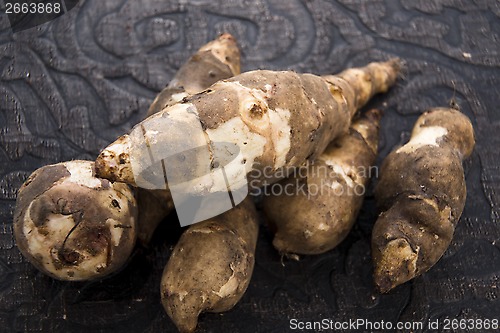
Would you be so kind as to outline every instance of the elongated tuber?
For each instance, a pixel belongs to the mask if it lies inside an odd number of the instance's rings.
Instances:
[[[240,52],[235,39],[230,34],[226,33],[201,47],[187,62],[183,64],[166,88],[161,91],[148,110],[148,116],[157,113],[190,95],[200,92],[219,80],[231,77],[240,73]],[[138,188],[137,197],[139,208],[139,219],[138,240],[143,245],[148,245],[153,234],[159,223],[175,208],[169,188],[150,190]]]
[[[220,312],[229,310],[240,300],[247,288],[251,277],[254,265],[254,256],[258,232],[258,216],[251,198],[247,197],[240,205],[218,216],[203,222],[193,225],[182,235],[171,256],[164,270],[161,285],[161,296],[164,308],[177,327],[182,332],[191,332],[195,330],[200,312]]]
[[[302,171],[300,169],[291,177],[274,185],[279,187],[279,191],[271,191],[270,195],[264,197],[263,207],[272,228],[275,232],[273,243],[274,247],[282,253],[311,254],[319,254],[332,249],[340,243],[347,235],[354,223],[362,204],[366,188],[376,157],[378,142],[378,127],[381,113],[377,110],[370,110],[353,123],[348,134],[331,143],[315,162]]]
[[[275,182],[281,178],[276,171],[300,166],[309,161],[314,161],[332,140],[347,132],[353,115],[374,94],[387,91],[397,78],[399,69],[399,60],[391,60],[383,63],[372,63],[365,67],[349,69],[337,75],[318,76],[291,72],[277,72],[261,70],[244,73],[227,80],[219,81],[203,92],[184,99],[180,102],[148,118],[136,126],[129,135],[124,135],[102,151],[96,161],[97,175],[108,179],[137,185],[140,179],[135,179],[153,165],[161,166],[162,161],[171,154],[182,160],[186,158],[179,153],[189,148],[200,147],[204,150],[203,159],[210,155],[210,165],[218,165],[216,143],[225,142],[237,145],[243,159],[235,159],[225,164],[225,179],[203,178],[207,171],[205,160],[198,160],[196,156],[179,167],[179,174],[190,174],[185,179],[194,179],[191,187],[196,195],[225,191],[229,185],[245,186],[240,182],[242,173],[250,178],[253,186],[257,187]]]
[[[136,240],[137,207],[133,193],[127,185],[119,183],[111,183],[107,180],[95,178],[94,163],[90,161],[72,161],[43,167],[33,172],[19,190],[14,217],[14,233],[17,245],[24,256],[38,269],[56,279],[77,281],[101,278],[119,269],[128,260]]]
[[[375,267],[374,274],[375,283],[381,292],[387,292],[396,286],[416,277],[428,270],[440,259],[451,242],[455,228],[464,207],[466,196],[466,187],[462,161],[470,155],[475,144],[473,128],[469,119],[457,110],[445,108],[434,108],[419,117],[413,129],[410,141],[405,145],[391,152],[382,164],[379,182],[375,191],[376,200],[382,212],[374,227],[372,235],[372,254]]]

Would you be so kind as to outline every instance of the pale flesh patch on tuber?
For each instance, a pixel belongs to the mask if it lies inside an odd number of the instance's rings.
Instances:
[[[147,115],[148,117],[174,104],[191,95],[202,91],[217,81],[231,77],[240,73],[240,52],[235,38],[229,34],[225,33],[204,45],[180,67],[177,73],[167,86],[157,96],[149,108]],[[143,245],[148,245],[158,224],[174,209],[174,205],[171,192],[166,188],[153,190],[139,189],[137,195],[139,210],[139,223],[138,240]],[[119,170],[124,165],[120,163],[120,154],[115,155],[109,150],[102,153],[108,154],[108,158],[117,162],[113,165]],[[146,137],[151,137],[149,144],[155,144],[155,133],[146,133]],[[115,148],[121,150],[122,145]]]
[[[277,176],[278,170],[297,167],[317,158],[331,141],[347,132],[353,115],[374,94],[384,92],[395,82],[399,72],[399,60],[392,60],[387,62],[373,63],[363,68],[347,70],[336,76],[327,76],[321,77],[309,74],[299,74],[292,72],[278,72],[263,70],[248,72],[215,84],[203,92],[184,99],[180,104],[192,106],[185,109],[196,116],[195,120],[202,128],[202,134],[176,135],[175,128],[195,125],[167,119],[172,106],[138,124],[148,129],[150,124],[160,128],[162,119],[163,128],[155,142],[160,146],[176,142],[190,147],[192,141],[204,136],[206,146],[211,148],[214,144],[206,133],[228,133],[226,123],[233,122],[243,123],[244,129],[233,133],[231,138],[241,151],[245,150],[244,146],[257,147],[265,140],[262,152],[256,156],[247,156],[243,153],[243,159],[250,165],[248,175],[256,186],[271,184],[282,178]],[[128,165],[116,170],[116,155],[112,156],[113,144],[103,151],[96,160],[97,172],[99,176],[136,185],[134,174],[126,171],[132,171]],[[128,146],[124,148],[129,156],[126,160],[147,160],[147,150],[141,149],[146,143],[140,142],[133,144],[128,139]],[[213,191],[221,190],[217,188],[211,189],[209,183],[199,187]],[[250,132],[257,135],[249,136]],[[365,75],[358,75],[360,71]]]

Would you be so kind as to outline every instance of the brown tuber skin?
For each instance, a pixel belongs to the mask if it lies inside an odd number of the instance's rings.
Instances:
[[[193,331],[197,324],[197,317],[201,311],[225,311],[231,309],[243,295],[248,285],[253,270],[255,246],[258,229],[255,208],[251,200],[247,199],[235,209],[189,228],[183,235],[167,265],[162,282],[162,300],[168,314],[181,331]],[[181,69],[166,89],[160,94],[152,105],[148,114],[157,112],[176,101],[207,88],[217,81],[240,73],[240,54],[234,39],[229,34],[224,34],[216,40],[202,47]],[[150,191],[139,189],[139,191],[166,195],[170,191],[166,190]],[[214,303],[209,308],[196,296],[207,297],[207,302]],[[227,294],[214,295],[212,290],[226,292]],[[229,282],[223,290],[220,284],[225,281]],[[234,260],[232,254],[239,256],[242,260]],[[149,203],[153,202],[153,209],[157,203],[144,197]],[[182,249],[192,249],[192,252],[187,253]],[[179,301],[186,291],[190,291]],[[211,264],[215,260],[219,265]],[[234,268],[234,276],[230,272]],[[165,295],[167,289],[170,296]]]
[[[218,216],[191,226],[184,232],[176,246],[164,270],[161,285],[161,296],[164,308],[177,327],[180,332],[193,332],[197,325],[198,317],[201,312],[221,312],[229,310],[240,300],[247,288],[251,277],[254,265],[254,256],[258,232],[258,216],[251,198],[247,198],[234,208]]]
[[[183,64],[167,87],[160,92],[149,108],[147,116],[157,113],[190,95],[200,92],[219,80],[231,77],[240,73],[240,53],[235,38],[226,32],[216,39],[202,46],[187,62]],[[157,227],[164,218],[173,211],[174,206],[170,190],[148,190],[139,188],[137,194],[139,209],[139,223],[138,240],[144,246],[148,245]]]
[[[232,35],[225,33],[214,40],[204,45],[185,63],[181,67],[165,89],[163,89],[153,102],[150,107],[147,114],[148,117],[163,110],[163,109],[180,101],[187,96],[201,92],[216,82],[220,80],[229,78],[240,73],[240,53],[236,41]]]
[[[383,293],[420,275],[432,267],[442,256],[451,242],[456,225],[464,208],[466,196],[466,187],[462,161],[471,155],[475,143],[473,127],[469,119],[459,111],[447,108],[435,108],[421,115],[414,126],[410,141],[405,145],[391,152],[382,164],[380,179],[375,191],[378,206],[383,212],[379,217],[374,227],[372,235],[372,254],[375,267],[374,278],[376,286]]]
[[[279,183],[280,189],[286,189],[286,194],[264,196],[263,207],[272,228],[275,232],[273,243],[274,247],[282,253],[306,254],[306,255],[323,253],[336,247],[347,235],[353,226],[362,204],[366,187],[370,177],[371,166],[375,163],[378,144],[378,132],[381,113],[377,110],[370,110],[353,123],[348,134],[331,143],[313,164],[309,166],[304,174],[299,173]],[[301,186],[305,191],[300,191]]]
[[[129,258],[136,240],[137,207],[133,193],[127,185],[118,183],[112,184],[108,180],[95,178],[93,161],[72,161],[43,167],[35,171],[21,187],[18,194],[14,216],[14,233],[18,247],[24,256],[39,270],[56,279],[72,281],[99,279],[121,268]]]
[[[203,92],[184,99],[180,102],[146,119],[136,127],[138,132],[145,128],[159,128],[172,119],[189,127],[193,118],[201,124],[206,137],[199,137],[208,148],[221,141],[237,144],[243,156],[246,173],[256,187],[275,182],[281,179],[276,176],[279,170],[297,167],[316,159],[331,141],[347,132],[353,115],[376,93],[386,92],[399,75],[400,60],[394,59],[386,62],[372,63],[365,67],[348,69],[336,76],[330,75],[321,77],[309,74],[261,70],[244,73],[227,80],[219,81]],[[146,161],[150,159],[148,151],[138,144],[128,135],[124,135],[101,152],[96,161],[97,174],[103,178],[137,185],[130,161]],[[144,132],[144,141],[148,146],[152,141],[155,149],[167,145],[181,147],[188,139],[183,131],[174,126],[157,130]],[[211,193],[222,190],[212,184],[204,183],[198,187],[202,190]]]
[[[17,243],[22,253],[39,269],[52,277],[63,280],[87,280],[101,278],[120,268],[127,260],[133,248],[136,236],[143,245],[148,244],[157,226],[174,208],[169,190],[151,190],[137,189],[137,205],[130,189],[126,185],[117,183],[113,184],[107,180],[95,178],[93,162],[85,161],[73,161],[44,167],[36,170],[19,192],[14,228]],[[200,91],[219,79],[232,76],[234,72],[239,72],[240,57],[236,42],[229,34],[225,34],[203,46],[187,63],[183,65],[169,86],[165,89],[148,112],[153,112],[162,102],[167,105],[177,102],[169,97],[182,91],[190,94]],[[112,201],[112,207],[102,206],[110,198],[118,196],[123,199]],[[119,240],[118,246],[110,245],[115,239]],[[127,205],[120,204],[120,200],[128,199]],[[70,178],[67,170],[71,170],[73,176]],[[113,218],[120,222],[113,224]],[[74,229],[69,227],[78,224]],[[137,211],[139,205],[139,217]]]

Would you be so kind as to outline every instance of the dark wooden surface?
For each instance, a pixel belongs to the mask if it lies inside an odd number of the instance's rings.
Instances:
[[[108,1],[88,0],[57,20],[36,28],[12,34],[5,14],[0,17],[0,332],[171,332],[174,327],[160,305],[159,290],[160,275],[179,232],[174,221],[162,227],[155,237],[151,249],[136,251],[128,266],[119,274],[99,282],[85,283],[64,283],[45,277],[24,260],[15,245],[12,233],[12,215],[17,189],[33,170],[43,165],[76,158],[94,159],[99,150],[142,118],[155,95],[170,79],[178,66],[198,47],[225,30],[237,36],[243,51],[243,69],[267,68],[326,73],[336,72],[345,67],[394,56],[402,57],[407,64],[403,77],[389,94],[375,99],[370,105],[384,109],[379,162],[394,146],[407,140],[413,123],[421,112],[430,107],[448,105],[453,99],[472,120],[476,130],[477,144],[471,159],[466,162],[468,200],[452,244],[440,262],[426,274],[384,296],[375,294],[371,280],[370,233],[376,214],[372,196],[367,197],[356,227],[338,248],[323,255],[306,257],[298,262],[281,259],[272,247],[270,234],[264,226],[261,230],[253,279],[244,298],[232,311],[222,314],[207,314],[200,317],[199,332],[288,332],[290,319],[317,320],[328,318],[341,321],[361,318],[373,321],[424,321],[447,318],[468,319],[500,319],[500,111],[498,107],[500,92],[500,3],[495,0],[460,1],[390,0],[285,1],[133,0]]]

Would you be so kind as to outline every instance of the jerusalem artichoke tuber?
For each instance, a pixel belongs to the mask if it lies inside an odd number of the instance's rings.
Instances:
[[[312,165],[303,172],[299,170],[294,176],[272,186],[277,186],[279,191],[272,190],[270,194],[264,197],[263,207],[272,228],[275,232],[273,243],[274,247],[283,253],[308,254],[317,254],[325,252],[337,246],[347,235],[354,223],[362,203],[365,191],[376,156],[378,144],[378,127],[381,113],[377,110],[370,110],[353,123],[348,134],[331,143]]]
[[[221,181],[210,178],[199,179],[207,172],[205,167],[196,170],[201,165],[206,166],[206,161],[199,162],[196,157],[189,163],[182,164],[183,172],[189,173],[193,182],[191,188],[196,194],[213,193],[226,190],[229,184],[247,185],[239,182],[242,173],[251,179],[251,185],[257,187],[275,182],[281,178],[276,171],[300,166],[315,159],[333,139],[347,132],[352,117],[358,108],[365,104],[374,94],[386,91],[396,80],[399,70],[399,61],[395,59],[382,63],[372,63],[365,67],[349,69],[337,75],[318,76],[291,72],[277,72],[261,70],[244,73],[227,80],[219,81],[203,92],[184,99],[179,103],[169,107],[139,123],[129,135],[124,135],[102,151],[95,162],[98,175],[108,179],[137,185],[137,176],[152,165],[160,165],[164,158],[181,152],[188,148],[201,147],[211,159],[210,165],[217,165],[215,143],[226,142],[236,145],[242,154],[243,159],[236,159],[225,166],[228,181]]]
[[[450,244],[457,223],[464,207],[466,196],[466,188],[462,161],[470,155],[475,144],[473,127],[469,119],[457,110],[445,108],[435,108],[421,115],[414,126],[410,141],[405,145],[391,152],[382,164],[379,182],[375,191],[377,202],[382,212],[375,224],[372,235],[372,254],[375,267],[374,276],[375,283],[381,292],[387,292],[396,286],[416,277],[428,270],[438,261]]]
[[[228,33],[224,33],[214,40],[204,45],[185,63],[181,67],[165,89],[162,90],[152,103],[148,111],[147,117],[163,110],[163,109],[180,101],[186,97],[200,92],[216,82],[223,79],[229,78],[240,73],[240,54],[235,38]]]
[[[111,183],[107,180],[96,178],[94,172],[94,163],[89,161],[72,161],[43,167],[35,171],[19,189],[14,217],[14,233],[17,245],[21,252],[35,267],[52,277],[62,280],[86,280],[100,278],[113,272],[122,267],[129,257],[135,244],[136,236],[137,211],[136,202],[132,190],[125,184]]]
[[[247,288],[251,277],[254,265],[254,256],[258,232],[258,216],[251,198],[247,197],[240,205],[218,216],[191,226],[183,234],[175,247],[163,273],[161,284],[161,298],[166,311],[181,332],[192,332],[196,328],[199,314],[204,311],[213,312],[220,312],[229,310],[240,300]]]

